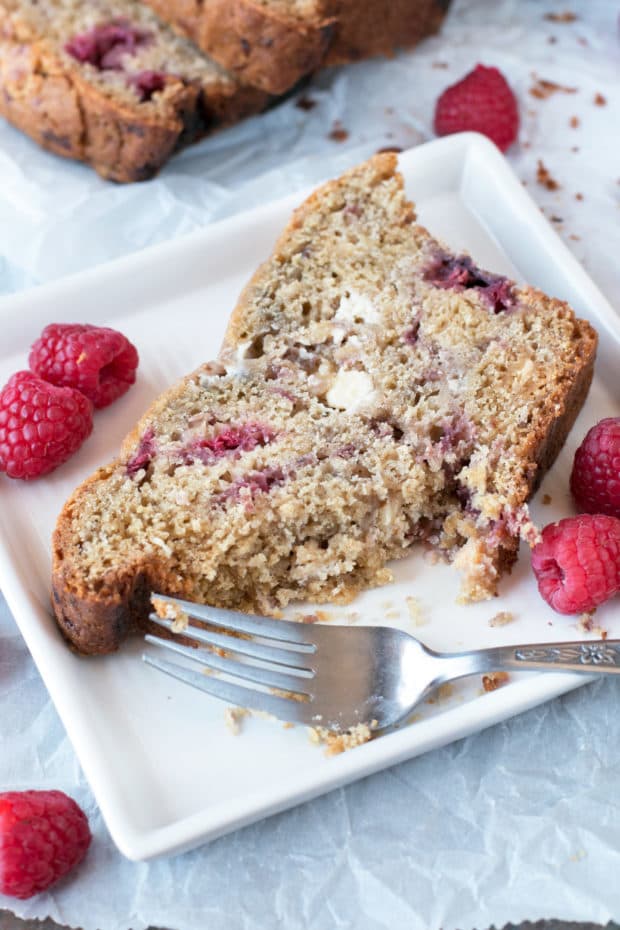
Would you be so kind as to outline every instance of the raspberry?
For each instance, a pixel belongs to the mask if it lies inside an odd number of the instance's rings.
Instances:
[[[162,91],[166,85],[166,72],[150,70],[145,70],[127,78],[127,82],[129,86],[134,88],[141,102],[150,101],[154,94]]]
[[[620,589],[620,520],[612,516],[584,514],[547,525],[544,529],[541,542],[532,550],[532,565],[541,595],[553,609],[564,614],[573,614],[592,610],[616,594]]]
[[[620,518],[620,418],[606,418],[590,429],[575,455],[570,481],[571,492],[579,510],[589,513],[601,513]]]
[[[65,51],[78,61],[89,64],[99,70],[122,70],[124,56],[133,55],[142,48],[152,42],[153,37],[151,32],[137,28],[124,18],[120,18],[109,23],[94,26],[91,30],[74,36],[65,44]]]
[[[14,374],[0,393],[0,469],[12,478],[32,479],[51,471],[68,459],[80,446],[92,430],[92,405],[84,395],[71,388],[53,386],[29,371],[21,371]]]
[[[519,126],[519,117],[516,99],[510,87],[499,70],[494,67],[488,67],[478,64],[475,69],[458,82],[447,88],[438,99],[435,110],[434,125],[435,132],[441,136],[463,131],[475,131],[483,134],[492,140],[503,153],[517,138]]]
[[[80,391],[91,400],[96,408],[105,407],[119,397],[134,383],[138,361],[138,354],[134,346],[120,333],[112,329],[85,324],[49,324],[31,348],[28,364],[36,374],[55,385],[71,387]]]
[[[86,816],[75,801],[60,791],[31,791],[0,792],[0,892],[13,897],[25,899],[45,890],[82,861],[91,841],[91,834]]]

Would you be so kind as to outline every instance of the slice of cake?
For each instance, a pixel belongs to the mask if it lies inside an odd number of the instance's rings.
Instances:
[[[118,181],[136,181],[152,177],[174,151],[213,130],[262,109],[269,99],[263,91],[241,85],[237,79],[162,22],[147,6],[133,0],[0,0],[0,113],[50,152],[89,163],[104,177]]]
[[[420,540],[453,559],[462,572],[464,600],[491,597],[501,575],[514,561],[520,537],[536,539],[525,502],[560,448],[587,393],[592,373],[597,336],[567,305],[478,268],[468,256],[451,254],[417,224],[393,155],[381,155],[319,189],[298,209],[271,256],[247,286],[233,315],[219,361],[206,364],[156,401],[123,445],[119,459],[99,471],[75,492],[60,516],[53,543],[53,586],[56,615],[62,631],[82,653],[115,650],[126,632],[145,627],[151,590],[238,609],[265,612],[294,600],[346,600],[365,587],[388,580],[387,559],[403,556]]]

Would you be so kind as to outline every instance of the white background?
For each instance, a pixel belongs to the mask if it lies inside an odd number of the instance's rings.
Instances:
[[[87,809],[96,838],[81,871],[49,894],[24,903],[0,898],[0,904],[25,917],[46,917],[89,930],[137,930],[149,924],[183,929],[240,930],[281,925],[292,928],[467,928],[542,917],[607,921],[619,914],[620,820],[617,797],[620,766],[617,719],[618,689],[614,682],[597,683],[483,733],[334,793],[172,861],[138,865],[123,860],[109,840],[59,722],[10,615],[0,601],[0,776],[2,788],[51,787],[67,790]],[[442,89],[480,62],[500,66],[519,96],[522,118],[521,142],[508,155],[519,176],[613,304],[619,307],[620,107],[618,4],[612,0],[574,3],[456,0],[441,36],[428,41],[414,53],[319,75],[305,93],[318,102],[310,112],[295,107],[295,100],[184,153],[155,181],[127,188],[105,184],[84,168],[45,155],[13,129],[0,125],[0,293],[39,283],[199,227],[216,218],[331,175],[385,145],[406,147],[430,137],[434,101]],[[529,95],[533,73],[577,90],[540,100]],[[541,159],[562,187],[553,193],[536,184],[536,160]],[[579,15],[572,25],[547,22],[543,14],[570,9]],[[342,144],[327,138],[337,119],[350,135]],[[593,105],[597,92],[606,96],[606,106]],[[579,129],[569,127],[572,115],[580,117]]]

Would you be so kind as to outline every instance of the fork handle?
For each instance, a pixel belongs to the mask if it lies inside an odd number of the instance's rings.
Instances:
[[[445,662],[443,679],[447,680],[481,672],[508,670],[513,671],[538,669],[561,672],[569,671],[585,674],[620,674],[620,640],[595,640],[586,642],[576,641],[520,645],[490,648],[463,653],[451,653],[440,656]]]

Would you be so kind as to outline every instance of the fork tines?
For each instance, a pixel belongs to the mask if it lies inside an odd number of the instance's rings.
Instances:
[[[219,608],[213,608],[157,594],[156,599],[171,606],[171,615],[184,614],[204,625],[199,627],[190,623],[179,634],[189,645],[148,633],[145,637],[146,641],[203,667],[200,673],[185,665],[166,661],[145,653],[142,659],[149,665],[185,683],[232,704],[269,713],[281,719],[312,724],[312,712],[309,706],[313,699],[311,684],[314,673],[311,660],[316,648],[309,640],[306,629],[301,624],[242,614]],[[150,613],[150,621],[169,633],[174,633],[175,621]],[[257,687],[248,687],[238,684],[239,679]]]

